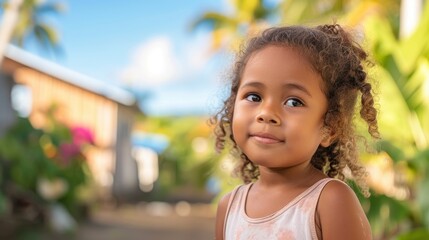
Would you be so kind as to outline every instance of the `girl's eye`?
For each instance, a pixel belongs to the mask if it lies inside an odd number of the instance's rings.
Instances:
[[[259,102],[261,101],[261,97],[255,94],[248,94],[245,99],[251,102]]]
[[[286,106],[293,107],[299,107],[303,106],[303,103],[299,100],[295,98],[290,98],[292,99],[288,99],[285,104]]]

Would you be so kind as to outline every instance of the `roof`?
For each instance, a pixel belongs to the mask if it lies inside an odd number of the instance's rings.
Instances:
[[[119,87],[82,74],[37,56],[19,48],[13,45],[9,45],[5,50],[5,57],[6,57],[28,67],[39,71],[73,85],[107,98],[114,101],[127,106],[133,106],[137,104],[137,97],[132,93]]]

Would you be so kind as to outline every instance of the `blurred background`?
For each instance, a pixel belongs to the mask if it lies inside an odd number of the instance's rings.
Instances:
[[[230,175],[234,162],[227,153],[215,153],[211,127],[206,123],[227,94],[226,81],[234,53],[243,39],[269,26],[284,24],[320,24],[336,22],[353,28],[362,45],[368,50],[374,65],[369,75],[375,82],[382,140],[361,147],[375,149],[369,154],[362,150],[362,160],[370,173],[368,179],[372,196],[366,199],[356,191],[370,221],[375,239],[429,239],[429,4],[424,0],[313,0],[237,0],[129,1],[3,0],[0,11],[0,239],[213,239],[216,204],[219,197],[240,182]],[[358,131],[365,137],[365,125],[358,121]]]

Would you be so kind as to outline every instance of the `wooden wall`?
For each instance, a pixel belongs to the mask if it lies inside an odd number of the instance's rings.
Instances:
[[[26,85],[31,89],[32,97],[32,110],[30,115],[30,119],[33,125],[38,128],[45,127],[47,123],[46,113],[54,104],[58,107],[55,113],[55,118],[71,127],[76,126],[88,127],[93,133],[95,138],[95,147],[90,149],[87,154],[90,168],[97,182],[108,191],[112,187],[113,175],[117,153],[116,149],[119,135],[125,138],[130,138],[130,132],[119,133],[118,124],[119,117],[118,110],[121,106],[117,103],[109,99],[42,73],[30,68],[22,67],[15,71],[14,76],[16,83]]]

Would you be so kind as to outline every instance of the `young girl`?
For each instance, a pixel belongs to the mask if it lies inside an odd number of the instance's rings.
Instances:
[[[367,80],[364,65],[367,61],[367,54],[340,25],[334,24],[312,28],[299,26],[271,28],[266,30],[259,36],[252,38],[239,54],[233,72],[230,95],[220,112],[213,118],[218,150],[224,149],[226,143],[231,140],[233,150],[239,155],[241,160],[237,170],[246,185],[241,185],[221,199],[218,208],[216,224],[216,239],[329,239],[371,239],[371,230],[367,219],[354,192],[343,182],[346,169],[367,196],[368,190],[364,183],[366,172],[358,162],[356,140],[353,118],[357,98],[360,97],[360,116],[366,121],[370,135],[375,138],[379,136],[371,87]]]

